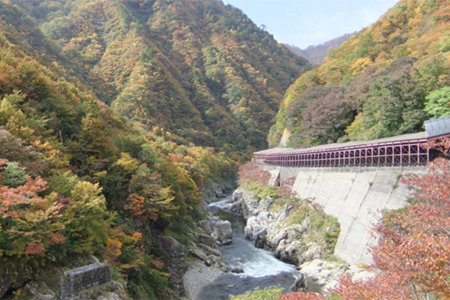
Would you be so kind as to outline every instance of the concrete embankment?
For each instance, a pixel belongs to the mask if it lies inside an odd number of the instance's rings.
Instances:
[[[406,205],[412,191],[404,184],[400,182],[401,178],[408,174],[422,175],[426,173],[426,167],[397,168],[349,168],[335,169],[279,168],[281,183],[292,177],[296,177],[293,188],[299,198],[313,198],[314,202],[322,206],[326,214],[337,217],[340,224],[341,230],[335,250],[335,255],[353,265],[361,263],[369,264],[373,261],[368,248],[376,242],[376,238],[371,234],[371,230],[376,223],[380,221],[384,210],[390,210],[402,208]]]

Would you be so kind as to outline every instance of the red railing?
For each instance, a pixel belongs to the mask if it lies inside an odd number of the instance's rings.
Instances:
[[[334,147],[331,145],[325,149],[297,149],[288,151],[284,150],[277,152],[273,150],[254,153],[254,160],[256,163],[276,166],[291,167],[347,167],[396,166],[425,165],[435,157],[434,153],[425,145],[428,141],[441,138],[442,137],[425,138],[419,138],[381,142],[374,141],[352,146],[340,146]]]

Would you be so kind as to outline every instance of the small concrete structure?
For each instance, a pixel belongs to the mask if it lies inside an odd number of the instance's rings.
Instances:
[[[61,279],[61,299],[63,300],[70,299],[81,291],[99,285],[106,283],[110,281],[110,269],[109,264],[95,263],[72,270],[66,271]]]

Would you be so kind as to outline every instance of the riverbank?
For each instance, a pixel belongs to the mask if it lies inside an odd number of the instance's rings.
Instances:
[[[216,267],[209,267],[197,261],[192,263],[189,270],[188,270],[183,277],[183,282],[186,294],[189,299],[198,299],[200,293],[204,287],[212,283],[219,278],[220,275],[224,273],[222,270]]]
[[[270,249],[278,259],[295,265],[306,279],[305,284],[299,288],[303,290],[307,289],[319,292],[325,292],[336,285],[339,280],[344,274],[348,274],[355,279],[365,279],[373,276],[374,274],[366,270],[363,265],[359,266],[352,266],[332,255],[339,233],[339,224],[335,218],[325,215],[320,207],[316,207],[306,201],[295,199],[281,201],[276,197],[266,196],[262,199],[253,191],[241,187],[233,193],[230,210],[242,214],[246,221],[245,236],[253,242],[256,247]],[[316,286],[308,289],[308,284]]]
[[[231,207],[231,193],[230,195],[208,205],[208,209],[214,216],[209,218],[204,222],[213,221],[212,224],[216,223],[219,216],[221,222],[230,222],[232,227],[232,243],[223,244],[217,248],[221,254],[221,261],[224,267],[208,267],[203,263],[196,261],[190,264],[189,270],[185,274],[183,280],[185,287],[186,295],[195,300],[224,299],[229,299],[229,295],[237,295],[253,290],[257,287],[264,288],[275,284],[285,287],[286,292],[299,274],[294,265],[287,264],[275,258],[272,252],[254,247],[253,243],[244,236],[245,221],[241,215],[230,212],[227,208]],[[238,274],[229,271],[233,269],[243,272]],[[204,224],[199,224],[202,229]]]

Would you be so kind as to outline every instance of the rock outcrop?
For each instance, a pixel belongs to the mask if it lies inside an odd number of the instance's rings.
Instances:
[[[6,262],[2,261],[0,269],[0,299],[10,290],[18,288],[24,285],[28,281],[30,281],[33,277],[33,269],[30,267],[24,266],[20,264],[14,264],[10,262]]]
[[[306,292],[308,287],[308,282],[307,275],[304,273],[300,272],[298,278],[297,277],[293,285],[290,286],[289,291],[290,293],[297,292]]]
[[[187,254],[184,246],[179,243],[178,241],[171,237],[163,236],[159,236],[157,240],[157,245],[160,249],[164,249],[166,255],[162,258],[167,270],[170,274],[169,281],[170,286],[181,295],[184,294],[183,276],[186,272],[188,268],[187,266],[186,259]]]
[[[319,286],[325,292],[330,289],[334,287],[338,284],[339,279],[345,274],[349,274],[353,280],[365,280],[374,276],[376,274],[363,268],[345,263],[334,261],[325,261],[320,259],[316,259],[305,263],[300,266],[300,268],[302,273],[307,274],[309,281],[314,283],[314,285]]]
[[[203,203],[207,204],[218,201],[219,199],[224,197],[225,195],[229,193],[235,188],[235,184],[228,182],[226,183],[213,183],[209,185],[203,191]]]
[[[207,219],[199,222],[199,227],[203,229],[205,233],[211,236],[215,240],[218,245],[226,245],[232,243],[232,234],[231,223],[228,221],[224,221],[217,217],[208,217]]]
[[[231,210],[237,213],[241,213],[247,221],[245,232],[246,237],[253,241],[256,247],[272,249],[276,257],[283,261],[297,265],[300,270],[300,275],[293,284],[290,289],[291,292],[305,291],[309,285],[320,289],[324,292],[337,284],[341,276],[348,273],[355,280],[365,279],[374,275],[374,274],[362,268],[355,266],[349,266],[346,262],[328,261],[323,260],[325,250],[322,245],[311,239],[304,238],[308,233],[309,227],[309,223],[315,221],[310,218],[305,218],[301,224],[293,224],[288,221],[290,216],[296,209],[293,205],[287,204],[277,210],[271,205],[275,202],[269,198],[259,200],[250,192],[240,187],[232,196],[233,202]]]
[[[254,197],[252,193],[240,188],[234,192],[232,198],[234,202],[231,210],[242,214],[247,221],[245,232],[246,237],[253,241],[256,247],[261,248],[267,248],[273,250],[276,257],[283,261],[297,265],[301,263],[322,257],[325,250],[318,244],[312,241],[308,242],[302,240],[302,235],[306,232],[309,220],[307,219],[301,224],[295,224],[291,225],[287,220],[290,212],[293,207],[290,205],[285,205],[285,207],[279,210],[275,210],[271,209],[273,199],[269,198],[259,200]]]

